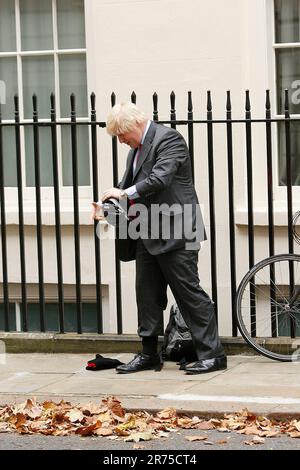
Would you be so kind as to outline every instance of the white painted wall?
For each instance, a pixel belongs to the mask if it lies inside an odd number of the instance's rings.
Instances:
[[[89,93],[95,91],[97,98],[97,120],[105,120],[110,107],[110,95],[113,90],[119,101],[128,101],[133,90],[137,93],[137,104],[152,116],[152,95],[155,90],[159,97],[159,119],[169,119],[169,94],[173,89],[176,93],[177,118],[185,118],[187,114],[187,92],[192,89],[194,104],[194,117],[200,119],[206,116],[206,92],[209,88],[212,93],[214,117],[225,118],[226,91],[231,89],[233,118],[244,118],[245,89],[250,89],[253,117],[264,118],[265,90],[271,88],[274,110],[275,72],[273,54],[273,0],[86,0],[86,20],[88,83]],[[226,134],[224,125],[216,125],[214,133],[215,145],[215,201],[217,229],[219,302],[219,323],[221,335],[231,335],[230,279],[228,223]],[[244,124],[234,127],[234,153],[237,260],[238,282],[247,268],[246,166]],[[265,140],[265,127],[261,124],[253,126],[253,157],[255,222],[257,226],[256,253],[257,260],[267,255]],[[196,188],[203,208],[208,234],[209,230],[208,181],[206,126],[200,125],[195,131]],[[81,241],[82,269],[82,283],[88,285],[94,284],[94,267],[93,226],[89,226],[89,205],[92,195],[92,189],[81,200],[82,237]],[[102,277],[109,290],[108,308],[105,314],[105,332],[115,332],[116,323],[113,242],[105,239],[102,243]],[[136,333],[136,313],[134,287],[134,263],[124,263],[122,267],[124,333]],[[74,258],[72,232],[72,204],[65,201],[62,209],[63,237],[66,282],[74,282]],[[98,139],[100,192],[112,185],[111,142],[104,129],[98,129]],[[46,283],[56,282],[53,215],[50,202],[45,208],[44,221],[47,225],[44,240],[46,269],[45,273]],[[282,227],[277,230],[277,251],[286,251],[286,208],[282,188],[275,188],[276,223]],[[9,239],[10,279],[16,283],[19,278],[19,268],[16,227],[11,226]],[[202,286],[210,292],[210,248],[207,240],[201,251],[199,265]],[[31,226],[27,241],[28,257],[35,259],[34,217],[29,203],[25,219]],[[124,172],[127,149],[119,146],[119,163],[120,175]],[[37,277],[35,263],[28,266],[28,279],[33,283]],[[11,207],[8,216],[8,223],[17,223],[17,211]],[[276,153],[274,147],[274,164],[276,167]],[[181,132],[186,136],[184,127]]]

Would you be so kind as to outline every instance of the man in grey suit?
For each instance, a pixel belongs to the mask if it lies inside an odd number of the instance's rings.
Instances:
[[[121,242],[120,259],[126,261],[136,259],[136,297],[138,313],[138,333],[142,340],[143,350],[130,363],[116,367],[117,373],[131,373],[143,370],[159,368],[160,360],[157,350],[158,335],[163,334],[163,312],[167,305],[167,286],[169,285],[183,316],[190,330],[198,359],[196,363],[184,366],[187,374],[198,374],[227,368],[227,361],[218,335],[213,303],[208,295],[200,286],[197,267],[200,242],[206,238],[205,231],[197,196],[193,185],[189,152],[185,141],[181,134],[175,130],[155,123],[147,119],[144,113],[131,103],[122,103],[114,106],[107,119],[107,130],[110,135],[117,136],[120,143],[124,143],[131,147],[127,160],[126,171],[118,188],[112,188],[104,192],[102,201],[112,198],[128,203],[132,226],[128,228],[129,237]],[[93,203],[95,208],[94,217],[97,218],[96,211],[97,204]]]

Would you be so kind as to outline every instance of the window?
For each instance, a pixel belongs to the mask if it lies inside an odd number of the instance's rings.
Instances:
[[[32,119],[32,95],[36,93],[38,100],[39,120],[50,120],[50,94],[55,91],[58,122],[70,118],[70,93],[76,94],[76,108],[78,121],[88,120],[85,30],[84,0],[0,0],[0,78],[6,89],[6,101],[1,107],[3,120],[14,120],[14,95],[18,93],[20,100],[20,118],[25,121]],[[58,149],[61,163],[60,168],[60,179],[62,187],[72,185],[71,142],[69,126],[58,126]],[[4,179],[6,187],[17,187],[14,127],[4,127],[3,131],[4,149]],[[50,127],[40,128],[40,169],[42,186],[53,186],[51,140]],[[87,126],[78,126],[78,162],[79,186],[86,186],[90,185],[89,140]],[[32,126],[21,127],[21,143],[25,174],[24,183],[28,188],[35,185],[34,174],[33,136]]]
[[[289,337],[291,333],[291,317],[290,312],[285,312],[286,300],[289,296],[289,286],[285,286],[281,285],[280,287],[278,285],[278,290],[280,289],[280,294],[276,296],[276,301],[277,309],[276,307],[277,315],[277,322],[278,336],[285,336]],[[298,337],[300,334],[300,320],[299,303],[298,300],[294,306],[295,310],[293,316],[295,320],[296,328],[296,336]]]
[[[277,114],[280,116],[284,115],[284,90],[289,89],[290,107],[290,114],[300,116],[300,0],[274,0],[275,22],[275,43],[276,67],[277,93]],[[300,186],[300,122],[291,123],[291,156],[292,184],[296,186]],[[286,185],[286,168],[285,127],[284,123],[278,123],[278,130],[279,160],[279,185],[283,186]]]
[[[82,324],[83,332],[96,333],[97,331],[97,307],[95,303],[89,302],[82,302]],[[45,330],[51,332],[59,332],[59,308],[58,303],[45,302]],[[76,332],[77,323],[76,308],[76,302],[64,302],[64,324],[66,332]],[[28,312],[28,331],[40,331],[40,308],[39,303],[28,302],[27,306]],[[21,323],[20,304],[16,303],[9,303],[9,331],[21,331]],[[0,331],[4,331],[4,305],[0,301]]]

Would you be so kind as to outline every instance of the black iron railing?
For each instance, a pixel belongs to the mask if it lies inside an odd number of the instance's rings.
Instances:
[[[2,276],[2,292],[4,316],[4,330],[9,332],[9,306],[10,302],[7,249],[7,232],[4,167],[3,130],[6,126],[13,127],[15,131],[15,140],[17,172],[18,218],[18,231],[19,239],[22,331],[28,331],[26,263],[28,263],[25,246],[23,194],[23,182],[20,128],[30,126],[33,130],[36,212],[36,233],[38,262],[39,312],[40,331],[45,331],[45,296],[44,285],[43,214],[41,201],[40,154],[39,132],[41,127],[50,127],[53,170],[53,186],[55,217],[55,229],[57,276],[57,297],[59,313],[59,332],[65,333],[64,308],[64,281],[62,256],[60,195],[57,126],[69,126],[71,130],[72,186],[74,218],[73,227],[75,258],[76,314],[76,331],[82,334],[82,307],[80,243],[79,196],[77,134],[78,126],[87,126],[90,131],[92,171],[92,197],[95,201],[99,199],[98,173],[103,163],[98,153],[97,138],[97,128],[105,128],[105,122],[96,121],[95,93],[90,96],[91,108],[90,121],[77,121],[75,95],[70,96],[71,109],[70,120],[61,122],[56,119],[55,95],[51,95],[50,121],[39,120],[37,96],[33,96],[33,114],[32,121],[20,122],[19,99],[15,95],[15,122],[3,122],[0,115],[0,198],[1,220]],[[237,336],[237,327],[235,317],[235,298],[237,285],[236,258],[235,190],[233,129],[236,124],[245,125],[245,154],[247,198],[248,254],[248,263],[250,269],[255,261],[253,189],[253,158],[252,127],[255,122],[265,126],[266,150],[266,158],[261,164],[266,166],[267,179],[266,183],[267,197],[269,255],[273,255],[275,251],[274,245],[273,168],[273,152],[272,146],[273,132],[272,123],[284,122],[285,128],[287,216],[288,251],[293,253],[293,236],[292,217],[293,211],[291,165],[291,121],[298,120],[290,117],[288,94],[287,90],[285,97],[285,116],[281,118],[271,118],[270,92],[266,92],[265,118],[261,119],[252,119],[249,90],[246,92],[245,109],[245,117],[241,119],[232,119],[231,94],[227,91],[226,114],[225,119],[214,119],[211,94],[208,90],[207,97],[207,112],[206,119],[194,119],[192,92],[188,92],[187,103],[187,119],[178,119],[176,113],[176,97],[173,91],[170,96],[170,120],[159,120],[158,103],[158,95],[153,93],[153,120],[180,130],[184,126],[187,130],[187,140],[191,159],[193,179],[198,162],[195,152],[195,135],[199,126],[205,126],[207,135],[207,149],[209,217],[210,235],[211,290],[218,317],[217,240],[215,198],[215,149],[214,132],[217,125],[225,126],[226,134],[224,145],[227,155],[227,173],[224,177],[228,188],[228,216],[229,246],[223,248],[229,250],[232,335]],[[95,224],[94,236],[95,270],[95,300],[97,312],[96,332],[103,333],[101,263],[100,242],[96,232],[97,221]],[[120,263],[116,257],[115,266],[117,318],[117,331],[120,335],[123,331],[121,271]],[[116,138],[112,138],[113,185],[117,184],[120,178],[118,167],[118,143]],[[117,102],[114,92],[111,96],[111,106]],[[132,103],[137,101],[134,91],[131,96]],[[255,306],[253,304],[252,319],[255,319]],[[255,321],[252,332],[255,336]]]

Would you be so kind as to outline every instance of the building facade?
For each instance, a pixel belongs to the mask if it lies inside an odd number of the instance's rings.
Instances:
[[[193,92],[194,119],[206,120],[206,90],[211,90],[214,119],[226,119],[226,91],[231,90],[232,115],[237,120],[245,117],[245,89],[250,91],[252,116],[261,120],[265,115],[265,90],[270,89],[272,114],[275,118],[284,114],[284,89],[289,88],[291,114],[296,116],[300,110],[300,0],[292,0],[95,0],[0,0],[0,68],[2,121],[8,123],[14,120],[14,95],[18,93],[20,105],[20,119],[24,122],[32,120],[32,94],[37,94],[39,119],[47,122],[50,118],[50,93],[55,92],[58,122],[67,122],[70,118],[70,93],[76,94],[77,121],[89,121],[90,107],[89,96],[93,91],[96,95],[97,121],[104,121],[111,106],[111,93],[115,92],[117,101],[129,101],[132,90],[136,93],[138,105],[152,117],[152,96],[155,91],[158,95],[159,120],[168,120],[170,112],[170,91],[176,91],[176,117],[186,119],[188,90]],[[226,129],[216,125],[214,129],[214,154],[217,266],[220,334],[229,337],[232,333],[230,285],[230,271]],[[95,332],[95,273],[93,239],[94,228],[90,221],[90,205],[92,198],[91,142],[87,127],[82,126],[78,132],[78,156],[81,276],[84,331]],[[15,139],[13,126],[3,129],[3,154],[8,270],[12,330],[21,330],[20,305],[21,298]],[[51,143],[50,129],[46,127],[40,131],[41,183],[45,290],[47,330],[57,329],[57,277]],[[58,130],[58,142],[66,329],[75,332],[75,292],[71,147],[69,128],[61,126]],[[38,286],[36,234],[36,215],[32,129],[24,127],[21,132],[26,262],[29,311],[29,331],[38,329]],[[237,282],[248,269],[247,248],[247,184],[245,123],[237,123],[234,128],[234,185]],[[265,127],[257,122],[252,131],[253,180],[254,184],[253,197],[255,236],[255,261],[268,255],[267,184]],[[285,155],[283,127],[279,124],[273,131],[274,204],[276,252],[287,252],[287,217],[285,171]],[[101,221],[101,259],[104,332],[116,332],[116,295],[113,229]],[[209,197],[206,125],[200,123],[195,129],[195,182],[203,212],[209,239]],[[136,311],[134,293],[134,262],[121,267],[123,318],[123,333],[136,333]],[[111,139],[100,127],[97,131],[100,193],[113,185]],[[298,124],[292,130],[293,191],[295,210],[300,199],[298,147],[300,143]],[[203,243],[199,260],[200,279],[204,288],[211,293],[210,262],[210,241]],[[121,146],[118,153],[119,175],[124,172],[127,150]],[[187,137],[186,125],[178,129]],[[3,330],[3,311],[0,326]]]

